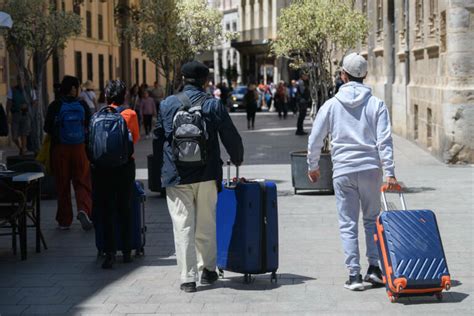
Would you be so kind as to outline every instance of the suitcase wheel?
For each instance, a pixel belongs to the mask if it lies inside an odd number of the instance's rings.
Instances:
[[[397,302],[398,298],[398,296],[393,293],[389,291],[387,291],[388,296],[391,303],[393,303]]]
[[[218,274],[220,278],[224,278],[224,271],[222,269],[218,269]]]
[[[245,284],[249,284],[253,281],[252,280],[251,274],[244,274],[244,282]]]
[[[270,279],[271,283],[277,283],[277,276],[276,272],[272,272],[271,277]]]
[[[443,294],[441,293],[436,293],[435,296],[437,300],[441,302],[443,299]]]
[[[446,283],[445,290],[448,291],[451,289],[451,285],[448,283],[447,285]]]

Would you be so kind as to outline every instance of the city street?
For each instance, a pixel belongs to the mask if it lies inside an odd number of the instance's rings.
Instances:
[[[51,315],[56,314],[90,315],[94,314],[135,315],[143,314],[188,315],[202,314],[209,315],[260,315],[416,315],[427,314],[474,315],[474,170],[472,165],[445,165],[416,145],[399,136],[394,136],[396,171],[397,178],[407,187],[405,198],[409,208],[435,210],[453,283],[451,291],[445,293],[443,301],[439,302],[433,297],[402,298],[396,303],[391,304],[383,288],[371,289],[368,283],[364,292],[351,292],[342,287],[347,278],[339,232],[334,196],[305,193],[294,195],[291,182],[290,151],[306,149],[307,136],[295,136],[296,116],[289,114],[287,120],[279,120],[276,113],[257,113],[255,130],[247,130],[245,114],[239,112],[231,115],[243,138],[245,147],[245,160],[239,175],[248,178],[263,178],[277,182],[279,196],[279,216],[280,264],[277,284],[271,283],[269,275],[257,276],[252,284],[244,284],[242,275],[226,272],[225,277],[212,286],[199,286],[197,293],[188,294],[180,291],[174,248],[172,227],[165,201],[159,194],[147,191],[146,212],[147,238],[144,256],[127,265],[123,264],[120,258],[112,271],[101,270],[102,259],[97,258],[93,231],[83,232],[77,220],[69,231],[59,231],[55,220],[56,200],[42,201],[43,229],[49,249],[38,254],[34,252],[34,231],[29,229],[28,260],[22,261],[12,254],[10,237],[0,238],[0,315],[35,314]],[[147,182],[146,156],[152,152],[151,140],[142,140],[136,148],[137,179]],[[367,269],[362,222],[360,224],[361,258],[363,273]],[[311,122],[306,120],[305,129],[310,132]],[[223,149],[222,160],[226,160],[228,156]],[[398,196],[392,195],[390,200],[397,202]]]

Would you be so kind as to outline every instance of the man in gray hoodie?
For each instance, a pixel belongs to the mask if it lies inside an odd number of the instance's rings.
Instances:
[[[322,106],[316,117],[308,143],[308,160],[309,170],[308,175],[311,181],[315,182],[319,179],[320,173],[318,165],[324,138],[331,133],[331,150],[333,165],[333,181],[338,212],[340,233],[345,255],[345,263],[349,271],[349,279],[344,286],[351,290],[364,290],[361,271],[358,241],[358,221],[360,209],[362,209],[369,266],[364,281],[377,285],[383,285],[382,273],[379,267],[377,250],[373,238],[376,220],[381,208],[380,197],[380,187],[382,183],[382,166],[390,188],[397,184],[394,171],[393,147],[391,133],[391,126],[387,107],[383,101],[373,96],[369,87],[362,83],[367,74],[367,61],[357,53],[351,53],[344,58],[341,77],[344,82],[337,94]]]

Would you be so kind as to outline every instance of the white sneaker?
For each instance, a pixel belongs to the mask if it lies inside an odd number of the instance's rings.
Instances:
[[[88,215],[82,210],[81,209],[78,213],[77,218],[80,222],[83,230],[87,231],[93,228],[93,224]]]
[[[354,291],[361,291],[365,290],[362,279],[362,277],[359,273],[359,275],[353,276],[349,276],[349,279],[344,285],[345,288]]]

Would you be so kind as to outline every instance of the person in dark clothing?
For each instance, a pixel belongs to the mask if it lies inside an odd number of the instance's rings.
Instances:
[[[276,110],[277,108],[278,115],[281,120],[282,116],[285,120],[287,118],[288,108],[288,90],[284,81],[280,81],[277,87],[274,99]]]
[[[219,100],[209,97],[204,90],[209,70],[204,64],[194,61],[183,65],[181,71],[184,82],[183,92],[169,97],[161,103],[156,128],[154,132],[156,137],[163,149],[163,163],[161,175],[162,184],[166,187],[168,208],[173,222],[176,253],[181,279],[180,289],[186,292],[195,292],[199,271],[202,271],[201,284],[212,284],[219,278],[216,272],[216,213],[217,193],[222,181],[222,167],[223,163],[220,156],[219,137],[235,165],[240,165],[243,160],[243,146],[241,138],[230,117],[225,107]],[[174,120],[177,114],[182,115],[183,105],[187,102],[192,109],[201,104],[200,112],[205,123],[207,137],[203,147],[207,153],[204,163],[196,166],[186,166],[174,163],[182,156],[174,154],[181,149],[175,146],[174,137]]]
[[[91,114],[88,105],[83,101],[78,99],[80,83],[77,77],[65,76],[61,84],[59,99],[52,102],[48,108],[43,130],[51,136],[51,164],[55,178],[58,192],[58,202],[56,219],[61,230],[68,230],[73,220],[73,214],[70,187],[72,182],[75,192],[78,213],[77,218],[81,223],[83,230],[91,230],[92,224],[90,218],[92,210],[90,172],[89,163],[86,152],[87,133]]]
[[[297,86],[296,100],[299,114],[297,121],[297,128],[296,135],[307,135],[307,132],[305,132],[303,126],[305,117],[306,117],[308,108],[311,104],[311,97],[309,83],[309,78],[307,74],[302,74],[301,79],[298,81]]]
[[[244,97],[243,101],[246,109],[248,125],[248,129],[254,129],[255,118],[258,106],[257,101],[258,103],[258,95],[256,91],[256,85],[254,84],[248,84],[248,89]]]
[[[334,95],[338,93],[339,89],[344,83],[341,77],[341,71],[337,71],[336,73],[335,86],[335,90]]]
[[[135,179],[135,160],[131,156],[127,163],[117,167],[109,168],[99,167],[92,165],[92,181],[94,193],[94,209],[101,213],[94,216],[101,216],[103,225],[105,259],[102,265],[102,269],[111,269],[115,261],[115,255],[117,248],[117,243],[116,239],[117,235],[115,230],[117,216],[119,220],[120,234],[124,264],[132,261],[131,252],[132,228],[132,197]],[[110,106],[115,108],[120,107],[123,109],[120,113],[125,120],[134,144],[139,140],[138,120],[136,112],[128,107],[125,103],[126,87],[122,81],[118,80],[113,80],[108,83],[105,91],[107,102]]]

